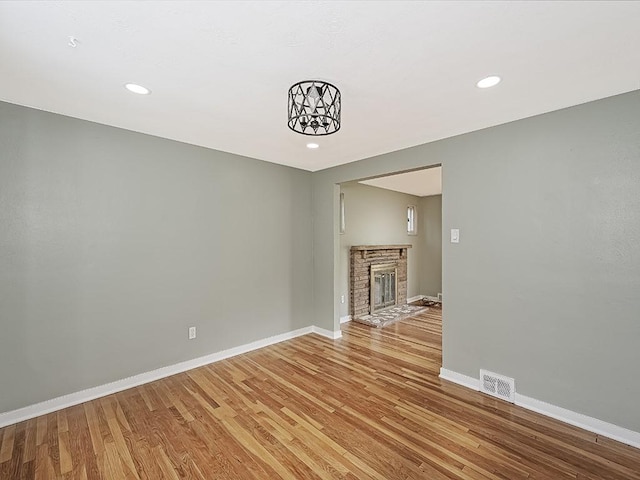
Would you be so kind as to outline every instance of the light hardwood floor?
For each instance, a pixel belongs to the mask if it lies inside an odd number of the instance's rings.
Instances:
[[[249,479],[444,479],[640,479],[640,451],[438,379],[441,358],[441,320],[437,311],[431,311],[380,330],[352,323],[345,326],[343,340],[332,341],[312,334],[5,428],[0,430],[0,479]]]

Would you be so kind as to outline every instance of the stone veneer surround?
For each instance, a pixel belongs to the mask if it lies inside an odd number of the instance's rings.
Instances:
[[[352,246],[350,250],[350,311],[353,319],[370,314],[370,281],[371,265],[384,264],[397,264],[397,305],[405,305],[407,298],[407,251],[412,245],[378,245]]]

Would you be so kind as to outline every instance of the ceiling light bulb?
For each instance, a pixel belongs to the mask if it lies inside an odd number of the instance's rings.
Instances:
[[[133,93],[144,95],[151,94],[150,90],[143,86],[131,83],[127,83],[125,86],[126,89]]]
[[[489,76],[485,78],[484,78],[477,82],[477,87],[480,88],[489,88],[494,86],[501,82],[501,78],[498,76]]]
[[[315,149],[319,148],[319,144],[315,143],[309,143],[305,146],[310,149]]]

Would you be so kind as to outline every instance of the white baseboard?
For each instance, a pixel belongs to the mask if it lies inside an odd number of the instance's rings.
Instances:
[[[315,326],[312,327],[312,332],[334,340],[342,337],[342,332],[341,330],[333,331],[322,328]]]
[[[446,369],[443,367],[441,367],[439,377],[452,382],[466,387],[474,390],[479,391],[479,379],[470,377],[451,370]]]
[[[424,297],[424,295],[418,295],[413,297],[407,298],[407,303],[412,303],[423,299]]]
[[[517,393],[515,395],[515,404],[521,407],[603,436],[640,449],[640,433],[582,414]],[[474,390],[479,390],[479,380],[441,367],[440,378],[441,378]]]
[[[340,322],[341,324],[346,323],[352,321],[352,319],[351,315],[347,315],[340,318]]]
[[[515,393],[515,404],[527,409],[556,419],[561,421],[634,447],[640,448],[640,433],[582,414],[535,399]]]
[[[336,332],[313,326],[303,328],[255,341],[250,343],[154,370],[102,385],[66,395],[8,412],[0,413],[0,428],[92,400],[186,371],[255,350],[300,336],[312,333],[316,333],[331,339],[336,339],[342,336],[341,330]]]

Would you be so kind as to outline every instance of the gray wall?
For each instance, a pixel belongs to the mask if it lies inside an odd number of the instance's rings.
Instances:
[[[7,104],[0,102],[0,412],[13,409],[312,324],[311,173]],[[198,339],[187,340],[188,326],[197,326]]]
[[[479,367],[515,377],[517,392],[640,432],[640,380],[637,373],[640,362],[640,159],[640,92],[634,92],[317,172],[313,174],[314,244],[314,312],[316,324],[327,327],[338,326],[339,272],[337,183],[442,163],[443,171],[443,278],[444,311],[443,360],[445,368],[477,378]],[[447,243],[450,228],[460,228],[460,244]]]
[[[419,276],[419,291],[420,295],[435,296],[442,291],[442,195],[435,195],[420,198],[418,206],[418,226],[420,241],[420,259],[418,268]]]
[[[443,164],[443,219],[444,367],[476,378],[481,367],[514,377],[520,393],[639,431],[640,303],[640,91],[619,96],[329,169],[314,174],[59,116],[0,103],[0,386],[0,412],[314,323],[327,329],[339,328],[340,240],[338,230],[339,183],[437,164]],[[447,241],[449,228],[461,229],[461,244],[453,245]],[[185,340],[189,325],[199,327],[197,340]],[[278,272],[278,282],[260,282],[264,274]]]
[[[420,198],[414,196],[352,182],[340,186],[345,198],[346,233],[340,235],[340,295],[345,295],[345,303],[341,304],[340,317],[350,315],[349,302],[350,295],[349,275],[350,247],[354,245],[411,244],[412,248],[408,249],[407,262],[407,298],[413,297],[420,294],[419,285],[419,264],[421,241],[421,235],[407,235],[407,205],[415,205],[417,209]]]

